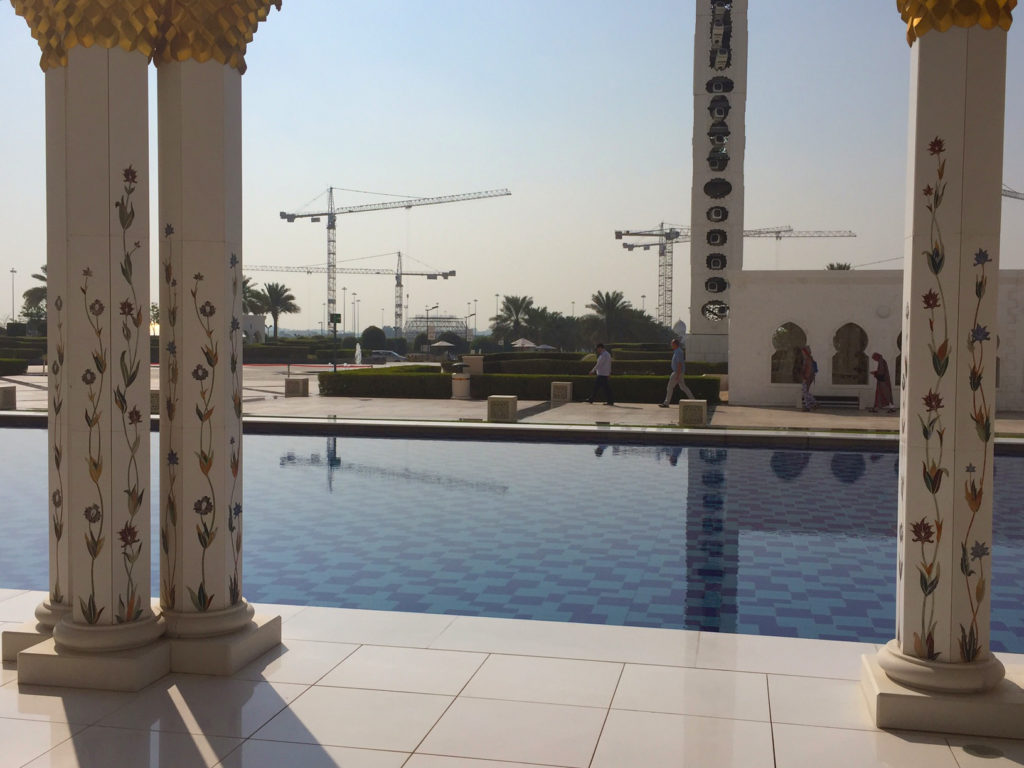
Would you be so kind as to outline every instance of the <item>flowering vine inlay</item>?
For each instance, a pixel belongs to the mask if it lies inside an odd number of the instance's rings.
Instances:
[[[164,229],[164,236],[167,241],[167,258],[162,263],[162,276],[166,287],[167,305],[164,310],[163,324],[169,331],[170,338],[164,350],[167,375],[167,395],[164,404],[164,416],[171,424],[176,419],[179,399],[178,391],[180,368],[177,344],[179,313],[177,282],[173,268],[173,227],[169,222]],[[168,479],[160,530],[160,545],[165,557],[166,573],[161,583],[161,602],[164,607],[177,610],[176,578],[177,564],[176,558],[178,513],[176,492],[178,465],[178,456],[172,448],[165,457]]]

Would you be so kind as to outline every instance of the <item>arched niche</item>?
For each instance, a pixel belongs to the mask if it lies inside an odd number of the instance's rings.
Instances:
[[[800,326],[791,322],[787,322],[775,329],[772,338],[772,343],[774,350],[771,360],[771,383],[801,383],[801,350],[806,344],[806,334]]]
[[[868,343],[868,337],[865,331],[858,325],[854,323],[846,323],[837,330],[833,338],[833,346],[836,351],[832,358],[832,373],[831,384],[836,385],[866,385],[868,381],[868,357],[865,353]]]

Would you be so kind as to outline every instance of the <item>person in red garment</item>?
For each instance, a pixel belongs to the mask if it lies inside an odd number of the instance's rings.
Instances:
[[[884,407],[890,413],[895,411],[891,382],[888,366],[881,354],[876,352],[872,356],[878,367],[870,373],[876,378],[876,385],[874,406],[868,411],[875,412]]]

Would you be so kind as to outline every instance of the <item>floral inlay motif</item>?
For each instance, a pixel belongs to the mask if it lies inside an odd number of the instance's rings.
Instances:
[[[56,478],[56,488],[51,495],[51,525],[55,543],[54,564],[54,582],[50,592],[51,603],[63,604],[65,599],[61,586],[61,543],[65,523],[63,502],[64,498],[64,479],[61,471],[64,447],[63,434],[63,422],[60,416],[63,406],[63,383],[62,373],[64,369],[65,354],[63,298],[59,293],[53,300],[53,314],[56,319],[55,357],[50,366],[52,401],[54,418],[52,432],[53,436],[52,457]]]
[[[193,286],[190,291],[196,317],[206,338],[201,347],[203,362],[197,363],[190,374],[199,385],[199,400],[195,406],[195,413],[200,425],[200,430],[195,455],[199,469],[206,481],[208,493],[196,500],[193,507],[198,519],[196,523],[197,538],[202,551],[201,560],[200,581],[197,586],[187,586],[191,601],[197,611],[205,611],[209,609],[215,597],[206,584],[206,555],[218,532],[216,487],[210,475],[215,463],[214,434],[212,419],[215,409],[216,376],[219,362],[218,343],[214,338],[216,330],[212,319],[216,313],[216,306],[209,301],[200,299],[199,293],[204,277],[200,272],[193,275]]]
[[[85,535],[85,545],[90,558],[90,590],[87,598],[79,597],[79,606],[87,623],[97,624],[106,608],[97,604],[95,578],[96,559],[100,556],[105,540],[103,534],[106,505],[100,481],[103,473],[103,446],[101,424],[103,415],[101,405],[107,367],[107,349],[103,342],[103,328],[101,320],[105,307],[99,299],[89,300],[89,281],[93,274],[90,267],[83,269],[80,290],[83,297],[84,314],[95,338],[91,355],[94,369],[86,368],[80,377],[86,386],[88,403],[84,415],[88,430],[88,454],[86,459],[90,478],[95,492],[95,501],[84,508],[83,513],[88,525]]]
[[[161,329],[169,329],[170,340],[166,344],[164,357],[167,374],[167,389],[163,416],[171,425],[175,421],[179,399],[179,386],[180,366],[177,347],[179,314],[177,282],[172,265],[174,227],[169,223],[164,226],[164,236],[167,241],[167,257],[162,263],[162,278],[166,287],[167,304],[164,308]],[[172,610],[177,610],[176,580],[177,570],[177,559],[176,555],[178,515],[176,492],[178,471],[178,456],[174,450],[169,450],[165,459],[168,480],[162,512],[160,531],[160,545],[164,555],[166,572],[161,582],[161,605]]]
[[[242,505],[237,499],[241,493],[239,474],[241,465],[242,437],[241,431],[242,419],[242,371],[240,363],[240,324],[236,316],[232,316],[229,327],[230,353],[230,371],[232,379],[232,401],[234,418],[230,426],[231,435],[229,439],[230,453],[231,489],[228,504],[227,524],[230,536],[233,564],[233,572],[229,579],[229,592],[231,605],[237,604],[241,597],[240,570],[240,561],[242,548]],[[234,311],[240,306],[240,263],[236,255],[232,252],[229,261],[232,277],[232,306]]]
[[[147,314],[138,297],[134,281],[133,257],[141,247],[140,240],[129,244],[128,233],[135,219],[135,211],[131,198],[138,182],[136,171],[130,166],[123,171],[124,194],[114,204],[117,210],[121,232],[123,258],[120,265],[120,274],[127,284],[127,295],[120,303],[121,331],[126,344],[119,357],[120,380],[114,388],[113,399],[121,415],[122,435],[128,453],[124,492],[127,504],[127,519],[118,534],[121,544],[122,563],[127,578],[124,592],[118,598],[118,608],[114,618],[119,623],[135,621],[142,616],[149,599],[148,595],[140,595],[134,571],[144,545],[135,526],[135,519],[143,505],[146,493],[138,460],[138,453],[143,439],[148,439],[148,422],[141,426],[142,416],[136,405],[129,407],[129,395],[138,380],[142,360],[140,351],[143,329],[148,340]]]
[[[945,151],[944,141],[938,136],[929,143],[928,152],[936,161],[936,179],[934,185],[928,184],[923,191],[930,217],[930,248],[922,252],[935,284],[922,297],[923,309],[928,312],[929,344],[934,381],[922,399],[923,410],[917,413],[925,444],[925,453],[922,468],[923,481],[932,501],[932,515],[911,523],[912,543],[920,543],[920,558],[917,564],[920,588],[923,596],[919,630],[913,632],[913,653],[920,658],[935,660],[941,655],[935,649],[935,593],[941,581],[941,564],[938,560],[943,528],[943,521],[937,496],[944,476],[949,476],[949,469],[944,463],[944,441],[945,429],[942,412],[944,405],[940,391],[943,378],[947,372],[951,358],[946,301],[940,276],[945,265],[946,251],[938,215],[946,188],[944,179],[945,161],[942,156]]]

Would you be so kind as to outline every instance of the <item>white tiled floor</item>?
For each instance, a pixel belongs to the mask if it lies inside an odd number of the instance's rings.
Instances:
[[[878,731],[871,723],[857,680],[861,654],[875,652],[873,645],[633,628],[285,606],[258,606],[258,610],[282,614],[284,643],[228,679],[175,674],[135,694],[19,686],[13,666],[0,669],[0,767],[221,766],[228,768],[634,768],[713,766],[717,768],[870,768],[880,766],[943,768],[1003,768],[1024,765],[1024,723],[1020,741]],[[0,589],[0,621],[26,621],[45,593]],[[1010,678],[1024,682],[1024,656],[1003,655]]]

